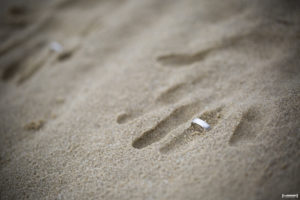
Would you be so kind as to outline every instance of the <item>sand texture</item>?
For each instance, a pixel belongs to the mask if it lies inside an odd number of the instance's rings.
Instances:
[[[300,2],[296,0],[226,0],[98,0],[2,0],[0,8],[0,199],[97,199],[118,200],[147,199],[190,200],[194,199],[217,200],[253,200],[281,199],[282,194],[300,194]],[[204,130],[190,123],[197,116],[211,125],[211,130]]]

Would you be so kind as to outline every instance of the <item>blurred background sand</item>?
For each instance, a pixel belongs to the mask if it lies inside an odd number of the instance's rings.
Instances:
[[[148,1],[128,0],[46,0],[42,1],[32,0],[1,1],[0,34],[0,170],[0,199],[281,199],[281,194],[295,194],[300,192],[300,122],[300,2],[295,0],[238,1],[196,0],[152,0]],[[211,130],[205,131],[192,126],[190,121],[199,116],[211,125]],[[52,44],[61,45],[58,49],[51,49]]]

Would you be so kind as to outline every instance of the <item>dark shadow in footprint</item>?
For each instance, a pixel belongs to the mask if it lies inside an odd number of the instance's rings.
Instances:
[[[219,108],[213,110],[207,111],[200,115],[199,118],[204,120],[205,121],[209,124],[210,124],[211,128],[207,131],[198,126],[193,124],[182,133],[180,135],[176,136],[160,148],[160,152],[163,153],[167,153],[188,143],[192,141],[195,136],[200,136],[205,134],[206,132],[211,131],[222,117],[222,113],[223,107],[217,107]]]
[[[163,65],[173,67],[177,67],[189,65],[203,60],[211,53],[215,51],[221,50],[237,44],[241,41],[247,39],[254,39],[258,37],[262,39],[263,35],[259,34],[254,31],[250,31],[242,34],[233,35],[222,39],[220,41],[216,41],[215,44],[208,48],[200,51],[193,54],[178,54],[174,53],[172,54],[160,56],[156,60]]]
[[[230,136],[229,144],[232,145],[236,145],[240,143],[247,143],[251,140],[255,138],[257,132],[259,127],[258,128],[259,124],[260,116],[258,112],[255,108],[251,108],[248,110],[243,114],[239,123],[234,130],[234,131],[231,137]]]
[[[20,68],[20,64],[22,60],[22,59],[18,60],[14,60],[6,66],[5,65],[5,69],[3,70],[1,79],[5,81],[6,81],[13,77],[19,69]]]
[[[85,0],[60,0],[56,5],[57,8],[62,10],[67,9],[71,9],[75,7],[77,7],[84,8],[82,9],[98,6],[96,5],[100,3],[103,1]]]
[[[44,44],[44,41],[39,41],[37,42],[32,43],[34,44],[30,44],[22,49],[18,50],[15,52],[11,53],[11,54],[4,57],[1,63],[0,68],[1,69],[2,68],[3,70],[1,75],[1,79],[5,81],[6,81],[12,78],[20,71],[23,66],[23,63],[25,63],[27,59],[41,49]]]
[[[184,123],[189,120],[189,119],[198,112],[201,106],[202,105],[198,102],[197,102],[189,104],[178,107],[168,116],[157,124],[156,126],[149,130],[145,132],[141,136],[134,140],[132,146],[135,148],[141,149],[147,146],[160,140],[164,137],[171,131],[180,125]]]
[[[130,114],[126,113],[121,113],[123,114],[119,114],[117,118],[117,123],[122,124],[128,122],[132,117]]]
[[[57,57],[58,62],[59,61],[64,61],[71,58],[72,57],[74,52],[72,51],[67,51],[62,53]]]
[[[157,58],[157,61],[164,65],[177,67],[180,66],[194,64],[192,63],[198,62],[206,58],[207,55],[212,52],[215,48],[210,48],[202,51],[200,51],[194,54],[173,54],[161,56]]]
[[[166,144],[162,146],[159,150],[162,153],[167,153],[183,145],[188,143],[188,142],[192,141],[193,137],[196,135],[198,135],[199,136],[204,134],[204,130],[196,128],[195,125],[191,125],[190,127],[185,130],[184,131],[183,133],[177,136],[176,136],[170,141]]]
[[[12,16],[21,16],[25,15],[28,9],[23,5],[13,5],[9,7],[7,11],[8,14]]]
[[[10,25],[11,26],[17,27],[19,28],[23,28],[29,24],[29,10],[25,5],[21,4],[15,4],[17,5],[12,5],[7,9],[6,16],[6,23]]]
[[[127,110],[122,112],[118,114],[117,118],[116,120],[118,124],[122,124],[127,123],[137,118],[142,115],[143,115],[143,110],[139,109],[129,109]]]

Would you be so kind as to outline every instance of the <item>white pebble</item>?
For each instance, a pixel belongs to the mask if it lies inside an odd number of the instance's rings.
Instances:
[[[192,123],[194,123],[200,126],[206,130],[209,130],[210,129],[210,125],[206,122],[205,121],[200,119],[201,118],[196,118],[194,119],[193,119]]]

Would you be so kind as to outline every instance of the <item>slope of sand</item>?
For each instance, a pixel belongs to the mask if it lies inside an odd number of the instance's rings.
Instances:
[[[281,199],[281,195],[300,193],[300,164],[299,160],[300,122],[300,4],[295,0],[284,1],[192,0],[177,1],[157,0],[146,1],[130,0],[95,1],[91,0],[2,1],[0,27],[0,70],[1,76],[0,95],[0,199],[252,199]],[[194,117],[200,117],[211,125],[211,130],[204,131],[190,124]],[[56,52],[50,49],[51,42],[59,42],[63,48],[62,52]]]

